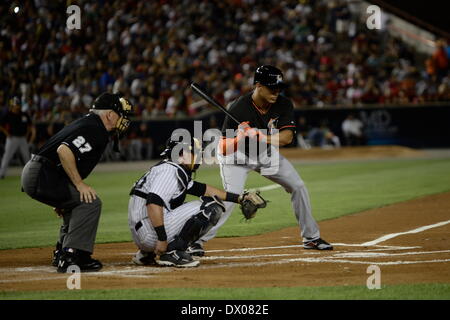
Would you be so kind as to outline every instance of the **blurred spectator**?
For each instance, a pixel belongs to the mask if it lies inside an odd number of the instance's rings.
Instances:
[[[435,69],[437,76],[441,79],[447,75],[448,74],[449,66],[449,59],[447,51],[446,44],[445,40],[440,40],[436,41],[436,43],[437,48],[433,55],[430,63],[432,63]]]
[[[9,101],[9,110],[0,121],[0,132],[6,136],[6,141],[0,167],[0,180],[5,177],[10,162],[18,150],[20,153],[24,165],[30,158],[30,144],[33,143],[35,136],[35,129],[28,114],[22,111],[21,101],[16,96]]]
[[[308,133],[310,132],[311,128],[307,122],[306,118],[302,116],[298,119],[297,129],[298,127],[297,134],[297,142],[298,146],[304,149],[310,149],[311,145],[308,138]]]
[[[28,112],[35,122],[67,122],[83,113],[101,91],[124,92],[138,107],[137,120],[192,116],[214,107],[206,104],[197,108],[190,107],[200,99],[192,94],[188,84],[195,82],[208,89],[210,94],[225,105],[252,88],[251,70],[262,64],[274,64],[283,69],[290,86],[285,92],[294,102],[296,108],[370,104],[376,103],[389,104],[422,103],[430,101],[449,101],[448,87],[449,51],[448,43],[438,40],[436,52],[430,57],[423,56],[399,39],[392,37],[386,29],[368,33],[365,24],[358,21],[351,8],[353,1],[335,0],[238,1],[230,0],[186,1],[100,1],[88,0],[80,2],[83,17],[81,30],[66,30],[65,1],[24,0],[17,14],[6,6],[0,6],[0,84],[4,100],[18,95],[31,106]]]
[[[347,146],[356,146],[363,145],[364,141],[363,124],[361,120],[357,119],[353,113],[350,113],[342,123],[342,130],[345,140]]]
[[[318,127],[314,127],[308,132],[307,136],[307,140],[310,146],[325,148],[340,148],[341,144],[339,137],[332,132],[328,125],[328,121],[323,119]]]

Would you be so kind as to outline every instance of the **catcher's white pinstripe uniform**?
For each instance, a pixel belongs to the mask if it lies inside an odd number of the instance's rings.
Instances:
[[[188,219],[199,212],[202,204],[200,200],[193,201],[183,204],[186,194],[195,183],[181,166],[168,160],[164,160],[151,168],[135,184],[130,197],[128,209],[128,218],[129,226],[134,241],[139,248],[144,251],[150,252],[154,250],[157,240],[157,235],[148,217],[147,208],[147,201],[148,195],[155,195],[163,200],[164,210],[164,223],[167,236],[167,241],[171,242],[174,238],[181,230]]]

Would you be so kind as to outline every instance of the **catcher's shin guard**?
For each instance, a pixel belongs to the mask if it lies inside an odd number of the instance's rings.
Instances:
[[[215,196],[213,197],[208,197],[204,196],[200,198],[203,202],[200,208],[200,212],[188,219],[180,232],[175,238],[174,240],[169,243],[167,251],[176,250],[180,250],[185,251],[191,243],[195,241],[208,232],[211,228],[217,224],[222,214],[225,210],[225,206],[221,200]]]

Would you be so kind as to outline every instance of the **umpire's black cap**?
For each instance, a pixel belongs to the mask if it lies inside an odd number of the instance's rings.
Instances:
[[[98,96],[94,102],[92,109],[99,110],[112,110],[119,114],[120,116],[129,117],[132,111],[132,105],[127,99],[123,98],[123,95],[119,93],[113,94],[106,92]]]
[[[256,69],[254,77],[254,84],[259,83],[263,85],[272,89],[282,89],[287,87],[287,84],[283,80],[283,74],[281,70],[273,66],[269,65],[262,65]]]

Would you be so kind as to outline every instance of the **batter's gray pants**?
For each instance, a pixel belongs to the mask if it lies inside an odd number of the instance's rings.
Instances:
[[[61,177],[58,180],[58,175],[50,168],[45,164],[31,160],[25,166],[22,172],[22,188],[32,198],[53,207],[65,209],[63,217],[63,223],[60,229],[60,237],[59,241],[64,248],[71,248],[78,249],[92,253],[94,249],[95,240],[101,212],[102,202],[98,197],[91,203],[80,202],[80,194],[72,183],[68,182],[67,178]],[[50,182],[56,178],[57,181]],[[50,181],[46,180],[51,177]]]
[[[277,153],[279,157],[278,170],[274,170],[272,174],[264,174],[261,166],[257,165],[246,165],[224,164],[226,162],[219,156],[221,175],[224,189],[229,192],[240,194],[244,191],[246,179],[250,171],[256,171],[270,180],[282,186],[287,192],[291,194],[291,201],[293,209],[301,231],[300,235],[304,241],[309,240],[315,240],[321,237],[318,225],[313,216],[308,191],[303,181],[300,177],[298,173],[289,161],[280,154]],[[219,221],[206,235],[201,238],[201,241],[205,242],[215,237],[218,230],[226,221],[233,211],[235,204],[231,202],[225,202],[226,210]]]
[[[18,136],[11,136],[6,138],[5,151],[1,162],[0,173],[0,177],[5,177],[9,164],[15,153],[19,150],[23,161],[26,163],[30,158],[29,146],[26,137]]]

